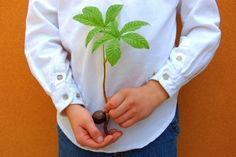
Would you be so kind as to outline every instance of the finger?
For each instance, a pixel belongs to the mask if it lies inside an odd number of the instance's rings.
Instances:
[[[127,112],[129,108],[127,107],[129,107],[129,103],[128,99],[126,99],[121,103],[122,104],[117,107],[118,108],[112,109],[110,110],[109,115],[114,119],[118,118],[119,117],[123,114],[125,114],[126,110]]]
[[[112,128],[114,129],[110,129],[109,131],[109,135],[112,135],[113,137],[112,141],[109,142],[109,144],[116,142],[119,138],[119,137],[123,135],[123,132],[121,131],[117,131],[119,130]]]
[[[91,138],[83,142],[86,144],[83,144],[87,147],[88,147],[92,148],[97,149],[102,147],[101,144],[97,143],[92,139]]]
[[[92,139],[98,143],[102,143],[104,139],[103,135],[102,134],[93,122],[91,122],[85,126],[85,128],[88,132],[89,134],[92,138]]]
[[[121,124],[127,121],[135,116],[133,111],[132,110],[128,110],[127,112],[115,119],[114,120],[117,124]]]
[[[108,135],[111,135],[117,131],[119,130],[113,128],[113,129],[108,130]],[[104,131],[103,134],[104,137],[107,135]]]
[[[85,141],[84,142],[87,147],[94,148],[95,149],[102,148],[108,145],[112,142],[113,138],[111,135],[107,135],[109,136],[105,137],[103,142],[101,143],[96,143],[92,138],[88,139]]]
[[[110,143],[110,144],[116,142],[119,138],[119,137],[123,135],[123,132],[121,131],[117,131],[119,130],[112,128],[114,129],[110,129],[109,132],[109,134],[113,136],[113,138],[111,142]]]
[[[122,126],[120,127],[127,128],[131,126],[137,122],[137,119],[134,117],[130,119],[119,125]]]
[[[94,148],[98,146],[98,142],[97,144],[91,137],[87,131],[88,130],[86,130],[81,127],[79,127],[78,130],[77,137],[76,135],[77,141],[81,146]]]
[[[112,134],[118,131],[117,129],[111,129],[108,131],[110,135],[111,134]]]
[[[110,144],[113,140],[113,136],[112,135],[108,135],[103,139],[105,140],[101,143],[99,143],[97,148],[102,148]]]
[[[123,101],[124,101],[125,97],[119,90],[119,92],[115,94],[115,95],[111,97],[109,101],[105,104],[104,109],[105,112],[107,112],[114,108],[118,107]]]
[[[78,131],[78,142],[81,146],[88,147],[96,149],[104,147],[113,141],[113,136],[111,135],[106,136],[103,141],[102,143],[98,143],[92,139],[92,138],[89,134],[87,130],[82,128],[79,128]]]
[[[116,129],[112,128],[114,129],[111,129],[107,132],[110,132],[108,133],[112,135],[113,134],[117,132],[118,132],[122,133],[123,132]]]
[[[113,132],[112,137],[113,135],[113,138],[110,144],[113,143],[114,143],[124,134],[120,131],[115,131],[117,132]]]

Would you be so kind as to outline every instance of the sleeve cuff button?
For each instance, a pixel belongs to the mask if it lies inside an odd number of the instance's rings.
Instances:
[[[57,75],[57,79],[60,80],[64,79],[63,78],[63,75]]]
[[[176,59],[178,61],[182,61],[182,57],[181,56],[177,56]]]
[[[68,94],[65,94],[62,96],[64,100],[67,100],[69,98]]]
[[[76,93],[76,97],[79,98],[80,98],[80,94],[78,93]]]
[[[165,72],[162,76],[164,80],[168,80],[169,79],[169,75],[166,73]]]

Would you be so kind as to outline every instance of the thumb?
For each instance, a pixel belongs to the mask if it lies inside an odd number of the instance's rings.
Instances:
[[[86,128],[88,132],[95,142],[96,141],[98,143],[102,143],[104,139],[103,135],[102,134],[98,129],[94,123],[92,122],[93,123],[89,123]]]

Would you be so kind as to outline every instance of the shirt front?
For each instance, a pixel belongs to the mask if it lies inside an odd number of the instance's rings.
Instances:
[[[93,39],[86,49],[85,40],[87,35],[91,28],[75,21],[72,19],[74,15],[81,13],[83,8],[87,6],[97,6],[104,16],[109,6],[122,3],[123,7],[117,19],[119,24],[120,29],[128,22],[135,20],[147,21],[150,25],[143,27],[135,32],[144,36],[149,43],[150,49],[136,49],[124,43],[121,44],[122,55],[118,63],[113,68],[107,63],[106,76],[106,91],[108,98],[123,88],[130,87],[138,87],[143,85],[150,80],[154,80],[159,81],[170,97],[164,102],[147,118],[126,129],[120,127],[111,120],[109,123],[109,128],[116,128],[122,131],[123,135],[117,142],[99,150],[88,149],[92,151],[103,152],[116,152],[129,150],[137,148],[142,148],[157,138],[167,127],[173,118],[175,113],[178,93],[181,87],[202,71],[211,61],[219,44],[221,33],[219,27],[220,20],[217,5],[215,0],[116,0],[30,0],[26,22],[25,54],[31,71],[45,91],[51,98],[57,110],[57,121],[59,125],[68,138],[77,146],[86,149],[77,143],[67,117],[62,115],[61,111],[66,108],[69,104],[82,104],[92,113],[97,110],[103,110],[104,104],[102,87],[103,75],[103,52],[101,47],[92,55],[91,50],[94,41]],[[179,45],[175,47],[176,33],[176,15],[178,12],[181,16],[183,26]]]

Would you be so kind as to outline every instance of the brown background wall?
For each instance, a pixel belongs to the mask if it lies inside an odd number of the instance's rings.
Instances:
[[[27,1],[23,0],[19,1],[15,0],[8,1],[0,0],[0,64],[0,101],[0,157],[14,157],[18,156],[23,157],[56,157],[58,149],[57,144],[55,110],[49,97],[47,97],[43,90],[32,76],[28,68],[24,54],[24,39],[25,19],[27,7]],[[179,140],[179,157],[231,157],[236,156],[236,82],[236,44],[236,36],[235,32],[236,26],[236,0],[223,0],[218,1],[222,18],[222,22],[221,26],[223,33],[221,45],[214,59],[205,71],[192,80],[189,84],[182,88],[179,98],[180,110],[180,122],[181,132]]]

